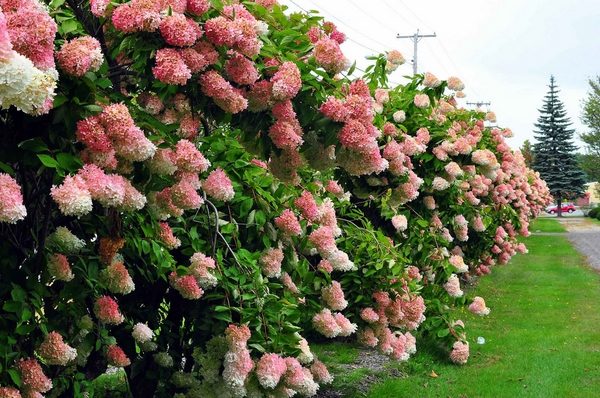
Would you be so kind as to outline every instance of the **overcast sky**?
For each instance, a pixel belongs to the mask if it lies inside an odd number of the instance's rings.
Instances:
[[[533,139],[533,124],[537,119],[550,75],[554,75],[561,91],[559,95],[566,106],[568,114],[578,132],[586,131],[580,120],[581,102],[588,89],[588,79],[600,74],[600,0],[456,0],[450,1],[426,0],[279,0],[294,10],[301,8],[315,10],[337,25],[349,38],[342,48],[350,59],[356,60],[358,66],[364,68],[367,64],[363,57],[375,52],[398,48],[404,55],[408,62],[391,75],[391,81],[403,82],[403,76],[412,74],[413,41],[406,39],[397,39],[395,34],[412,35],[418,28],[422,34],[437,33],[437,38],[424,38],[419,42],[418,67],[420,72],[431,72],[442,78],[454,75],[460,77],[466,84],[464,102],[490,101],[500,126],[511,128],[515,136],[509,142],[514,148],[519,147],[525,139]]]

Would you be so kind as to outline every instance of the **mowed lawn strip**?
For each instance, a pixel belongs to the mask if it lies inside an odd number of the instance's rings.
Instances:
[[[539,218],[534,220],[531,224],[529,229],[532,233],[541,232],[547,233],[558,232],[567,232],[564,226],[560,223],[554,218]]]
[[[529,254],[516,256],[508,265],[495,267],[491,275],[482,279],[476,287],[467,293],[469,297],[482,296],[492,311],[488,317],[480,318],[465,312],[461,317],[466,323],[471,350],[470,362],[464,367],[455,366],[425,347],[418,347],[420,352],[403,367],[408,377],[386,379],[373,387],[367,396],[372,398],[398,397],[600,397],[600,275],[585,265],[584,259],[563,236],[543,235],[526,238]],[[552,229],[551,222],[558,224],[555,220],[539,220],[537,224]],[[484,337],[487,341],[482,346],[475,343],[478,336]],[[438,377],[430,377],[433,370]]]

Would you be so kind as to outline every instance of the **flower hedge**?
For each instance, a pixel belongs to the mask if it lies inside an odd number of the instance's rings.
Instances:
[[[64,1],[0,0],[0,106],[2,146],[0,150],[0,397],[94,396],[98,377],[114,368],[125,368],[127,388],[132,396],[197,397],[274,397],[311,396],[333,377],[310,350],[308,340],[349,336],[398,360],[407,360],[422,339],[444,346],[453,362],[466,363],[469,351],[463,322],[453,317],[453,309],[464,305],[479,316],[490,313],[483,298],[464,295],[463,285],[527,249],[516,237],[528,234],[528,223],[550,199],[545,184],[505,142],[511,130],[486,127],[493,115],[456,107],[464,85],[455,76],[443,81],[429,73],[414,76],[407,84],[389,88],[387,74],[404,61],[396,50],[374,57],[361,80],[348,77],[355,71],[339,49],[346,36],[316,14],[290,13],[275,1],[237,2],[198,0]]]

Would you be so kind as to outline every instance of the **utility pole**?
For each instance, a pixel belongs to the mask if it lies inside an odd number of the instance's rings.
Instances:
[[[436,33],[435,32],[431,35],[420,35],[419,33],[419,29],[417,29],[417,31],[414,35],[404,36],[397,34],[397,38],[400,39],[405,39],[407,38],[412,40],[414,45],[413,66],[413,74],[417,74],[418,68],[417,58],[418,44],[421,38],[432,37],[436,37]]]

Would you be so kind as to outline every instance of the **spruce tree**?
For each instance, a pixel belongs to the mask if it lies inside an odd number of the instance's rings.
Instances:
[[[542,109],[539,109],[540,115],[535,126],[535,137],[537,141],[534,145],[533,151],[534,157],[533,168],[538,171],[547,184],[558,205],[558,216],[561,216],[561,206],[564,199],[574,198],[584,193],[585,176],[577,161],[576,152],[577,148],[572,141],[575,130],[571,128],[572,123],[567,116],[564,106],[558,97],[559,90],[555,83],[555,79],[551,75],[549,90],[544,98]]]

